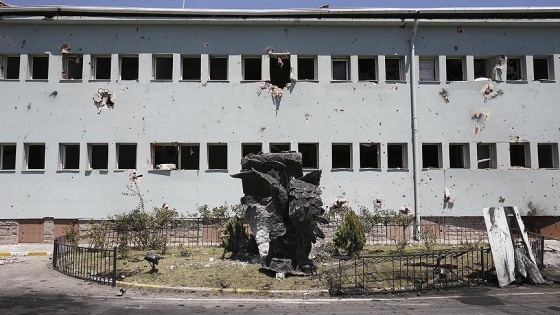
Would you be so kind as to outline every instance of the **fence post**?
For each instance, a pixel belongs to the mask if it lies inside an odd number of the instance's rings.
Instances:
[[[484,283],[485,281],[485,264],[484,255],[485,251],[484,248],[481,247],[480,253],[481,255],[481,261],[482,275],[482,279]]]
[[[116,245],[113,249],[113,277],[112,286],[114,287],[116,286],[117,268],[117,249]]]
[[[56,238],[54,241],[53,255],[52,264],[53,265],[53,269],[57,269],[58,250],[58,241]]]
[[[544,241],[545,239],[543,235],[539,235],[540,250],[539,254],[540,266],[538,267],[543,268],[544,268],[544,251],[545,245]]]

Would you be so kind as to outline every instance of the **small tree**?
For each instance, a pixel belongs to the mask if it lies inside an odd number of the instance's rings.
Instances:
[[[225,225],[220,239],[222,248],[224,246],[224,251],[221,258],[224,258],[226,252],[232,252],[232,258],[237,258],[246,254],[250,253],[254,253],[256,245],[254,238],[250,236],[246,233],[245,228],[241,219],[236,215],[228,220]],[[258,253],[258,247],[257,250]]]
[[[337,249],[343,250],[347,255],[351,256],[356,254],[364,248],[366,241],[364,229],[358,217],[352,209],[348,209],[345,214],[342,224],[336,229],[333,241]]]

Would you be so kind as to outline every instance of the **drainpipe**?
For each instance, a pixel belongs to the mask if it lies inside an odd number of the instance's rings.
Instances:
[[[418,82],[416,79],[416,71],[417,67],[415,49],[415,39],[418,26],[418,22],[415,18],[412,35],[410,41],[410,65],[411,109],[412,146],[413,166],[413,180],[414,188],[413,186],[414,200],[414,225],[413,227],[414,239],[418,241],[420,240],[420,217],[419,202],[420,198],[419,193],[419,182],[420,174],[418,140],[418,132],[416,94],[418,87]]]

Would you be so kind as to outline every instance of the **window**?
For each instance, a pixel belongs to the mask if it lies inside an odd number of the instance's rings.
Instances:
[[[48,78],[49,61],[49,57],[47,56],[31,56],[30,59],[30,79],[35,80],[47,80]]]
[[[138,56],[121,56],[120,61],[120,80],[138,80],[139,76],[139,60]]]
[[[290,144],[288,143],[270,143],[270,153],[277,153],[286,152],[290,151]]]
[[[175,142],[175,145],[171,144],[151,144],[152,154],[152,169],[161,170],[173,170],[178,169],[179,165],[179,151],[178,146]]]
[[[450,168],[457,168],[466,169],[470,168],[469,157],[470,159],[469,150],[469,144],[449,144],[449,154]]]
[[[404,77],[402,69],[402,58],[386,58],[385,60],[385,64],[386,80],[389,81],[403,81]]]
[[[210,80],[221,80],[223,81],[228,80],[228,57],[221,57],[211,56],[210,59]]]
[[[227,144],[208,144],[208,170],[227,170],[228,165],[227,148]]]
[[[496,144],[492,144],[478,143],[477,146],[477,159],[479,169],[496,169]]]
[[[359,57],[358,60],[358,80],[361,81],[373,81],[377,80],[376,65],[376,59],[372,57]]]
[[[348,169],[352,168],[352,144],[332,144],[332,169]]]
[[[387,149],[388,169],[408,169],[407,158],[407,144],[387,144]]]
[[[92,65],[92,79],[97,80],[110,80],[111,76],[111,56],[93,56]]]
[[[88,151],[89,169],[98,170],[108,170],[108,144],[88,144]]]
[[[337,81],[348,81],[349,79],[349,60],[346,58],[333,58],[332,61],[332,80]]]
[[[441,144],[422,144],[422,168],[441,168]]]
[[[316,57],[304,57],[298,56],[298,80],[317,80],[317,61]]]
[[[457,58],[447,58],[446,61],[446,73],[447,81],[464,81],[463,68],[463,59]]]
[[[475,58],[474,61],[474,75],[475,79],[482,78],[491,78],[490,65],[490,61],[489,59],[481,58]]]
[[[360,168],[364,169],[365,168],[376,168],[374,169],[380,168],[380,145],[376,143],[360,143]]]
[[[78,144],[60,144],[60,170],[75,170],[79,169],[80,145]]]
[[[117,158],[117,166],[116,168],[121,170],[128,169],[136,169],[137,151],[137,144],[116,144]]]
[[[539,168],[552,168],[556,169],[559,168],[558,157],[558,144],[554,143],[539,143],[537,147],[538,149],[538,158]],[[15,147],[14,150],[15,152]]]
[[[63,67],[62,78],[65,80],[81,80],[83,71],[83,59],[82,55],[63,55]]]
[[[419,81],[424,82],[430,82],[437,81],[437,74],[436,59],[434,58],[420,58],[419,61]]]
[[[261,152],[262,152],[262,144],[258,143],[243,143],[242,146],[242,157],[244,157],[248,155],[249,154],[257,154]]]
[[[547,58],[534,58],[533,60],[534,74],[534,80],[550,80],[551,78],[550,74],[549,59]]]
[[[182,80],[194,80],[199,81],[201,78],[201,60],[200,56],[183,56],[182,61]]]
[[[291,63],[289,55],[274,55],[274,58],[271,54],[270,63],[270,83],[279,87],[280,88],[284,88],[287,84],[291,82]]]
[[[2,69],[1,74],[2,75],[1,79],[11,80],[15,80],[19,79],[20,65],[20,56],[5,56],[0,60],[2,61],[1,65]]]
[[[298,143],[298,150],[302,155],[302,167],[305,169],[317,169],[319,164],[318,157],[319,157],[318,152],[318,143]]]
[[[530,157],[530,148],[529,143],[510,143],[510,163],[511,167],[531,168]]]
[[[14,144],[0,144],[0,170],[15,170],[16,158],[16,145]]]
[[[179,169],[184,170],[200,170],[200,144],[184,144],[180,146],[180,162]]]
[[[520,58],[507,58],[507,72],[506,74],[507,80],[523,80],[524,78],[522,74],[522,62]]]
[[[242,61],[243,67],[243,80],[254,81],[256,81],[261,80],[262,62],[261,57],[244,57]]]
[[[173,60],[172,56],[164,55],[153,56],[153,74],[152,78],[155,80],[172,80],[173,66]]]
[[[25,153],[26,169],[31,170],[43,170],[45,167],[45,144],[25,144]]]

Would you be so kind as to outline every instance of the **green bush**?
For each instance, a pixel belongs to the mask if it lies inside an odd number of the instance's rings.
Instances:
[[[366,242],[366,238],[364,230],[359,218],[350,207],[346,212],[342,224],[336,229],[333,241],[337,249],[341,250],[347,255],[351,256],[359,253],[364,247]]]
[[[226,252],[231,252],[232,254],[231,258],[237,258],[244,255],[248,254],[248,248],[250,237],[246,232],[242,220],[237,216],[232,216],[225,224],[220,239],[221,245],[224,249],[223,253],[222,258],[224,258]]]

